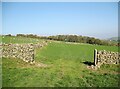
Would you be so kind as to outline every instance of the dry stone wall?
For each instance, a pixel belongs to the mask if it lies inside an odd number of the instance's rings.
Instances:
[[[26,62],[31,62],[35,61],[34,58],[35,52],[33,51],[37,48],[43,47],[44,46],[48,44],[45,42],[44,43],[32,44],[2,44],[2,57],[12,58],[16,58],[21,59]]]
[[[120,62],[120,56],[119,52],[114,52],[102,50],[99,51],[95,49],[94,52],[94,60],[95,66],[99,66],[100,68],[100,65],[105,64],[119,64]]]
[[[34,49],[42,47],[46,45],[47,45],[47,41],[42,42],[44,43],[40,43],[34,44]]]
[[[18,58],[21,59],[26,62],[30,62],[34,61],[34,49],[33,44],[4,44],[3,49],[2,56],[5,57],[10,58],[10,57],[14,58]]]

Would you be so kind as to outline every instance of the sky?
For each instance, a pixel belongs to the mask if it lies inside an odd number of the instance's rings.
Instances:
[[[67,34],[74,34],[78,35],[94,37],[102,39],[107,38],[115,37],[118,36],[118,3],[116,2],[2,2],[2,25],[3,31],[2,29],[2,34],[10,34],[14,35],[19,34],[35,34],[45,36],[62,34],[66,35]]]

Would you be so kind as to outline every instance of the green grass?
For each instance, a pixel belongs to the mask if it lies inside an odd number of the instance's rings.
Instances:
[[[51,42],[46,46],[41,49],[36,49],[36,52],[35,59],[38,64],[40,62],[51,66],[45,68],[37,67],[35,65],[31,65],[27,63],[24,63],[22,60],[18,59],[3,58],[2,60],[3,66],[3,76],[2,74],[3,80],[3,87],[102,87],[118,87],[118,78],[119,80],[118,73],[118,65],[102,65],[100,69],[96,70],[92,70],[87,68],[88,65],[84,64],[83,62],[89,61],[87,62],[93,62],[93,53],[94,49],[103,50],[116,51],[114,52],[118,51],[118,48],[114,46],[101,46],[97,45],[81,44],[69,44],[62,42]]]
[[[118,48],[114,46],[101,46],[97,45],[81,44],[67,44],[63,42],[59,43],[54,42],[50,43],[48,46],[44,47],[41,51],[41,49],[37,49],[36,59],[39,59],[37,60],[42,59],[39,61],[47,62],[54,61],[58,59],[63,59],[68,61],[71,60],[76,61],[80,63],[80,62],[89,61],[93,62],[94,53],[94,49],[101,50],[106,50],[113,51],[117,52],[118,50]]]

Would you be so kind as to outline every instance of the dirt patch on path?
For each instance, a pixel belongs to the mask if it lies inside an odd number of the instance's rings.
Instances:
[[[37,67],[41,67],[45,68],[46,67],[50,67],[46,64],[40,63],[35,63],[36,68]]]

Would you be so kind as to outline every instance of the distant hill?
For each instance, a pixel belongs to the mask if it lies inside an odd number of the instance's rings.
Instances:
[[[110,37],[112,38],[108,38],[107,40],[116,41],[120,40],[120,37]]]

